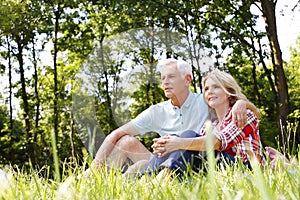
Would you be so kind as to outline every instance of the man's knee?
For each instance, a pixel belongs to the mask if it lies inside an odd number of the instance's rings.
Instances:
[[[140,143],[139,140],[132,136],[128,135],[125,135],[119,139],[116,145],[122,148],[130,147],[130,146],[139,144]]]
[[[180,138],[188,138],[199,137],[200,135],[194,131],[190,130],[188,130],[184,132],[180,135]]]

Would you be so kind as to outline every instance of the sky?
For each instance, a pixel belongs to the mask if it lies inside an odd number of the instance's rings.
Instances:
[[[290,60],[289,59],[289,47],[291,46],[295,47],[295,44],[297,39],[300,35],[300,3],[298,6],[293,13],[292,10],[293,8],[299,0],[278,0],[276,9],[277,29],[278,37],[282,52],[283,59],[286,61]],[[281,11],[284,10],[284,12]]]

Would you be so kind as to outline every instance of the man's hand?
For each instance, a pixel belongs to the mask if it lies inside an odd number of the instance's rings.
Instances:
[[[159,154],[163,152],[165,150],[164,145],[166,143],[166,139],[165,141],[164,137],[160,137],[162,138],[157,138],[153,139],[153,145],[150,147],[153,149],[153,153],[155,154]]]
[[[178,150],[180,145],[181,143],[182,145],[182,138],[175,136],[167,135],[157,139],[152,140],[154,141],[154,144],[152,145],[153,151],[154,149],[153,153],[157,154],[159,158],[163,157],[174,151]]]
[[[247,121],[247,106],[248,102],[244,100],[238,100],[236,102],[232,108],[231,112],[228,117],[231,117],[232,115],[232,122],[236,124],[238,128],[242,128],[246,125]]]

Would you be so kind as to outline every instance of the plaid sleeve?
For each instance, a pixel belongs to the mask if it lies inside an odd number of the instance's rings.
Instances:
[[[220,140],[222,144],[219,150],[225,150],[234,146],[241,142],[243,139],[253,132],[257,131],[257,126],[258,120],[254,114],[251,110],[247,110],[247,123],[243,129],[238,129],[238,128],[232,121],[232,119],[229,119],[226,123],[225,121],[226,124],[222,130],[214,133],[216,137]]]

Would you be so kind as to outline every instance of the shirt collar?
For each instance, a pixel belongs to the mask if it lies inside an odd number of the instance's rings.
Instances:
[[[189,106],[192,102],[192,94],[193,96],[192,92],[189,91],[188,97],[187,98],[183,104],[182,107],[189,107]]]
[[[229,107],[226,114],[225,113],[224,119],[227,118],[232,108],[230,105]]]
[[[223,118],[223,122],[225,118],[226,120],[228,116],[232,108],[233,107],[229,107],[224,117]],[[219,122],[218,118],[216,117],[213,121],[213,125],[215,125],[216,126]],[[232,118],[228,119],[228,120],[232,120],[230,119]],[[221,123],[223,123],[222,121]]]

